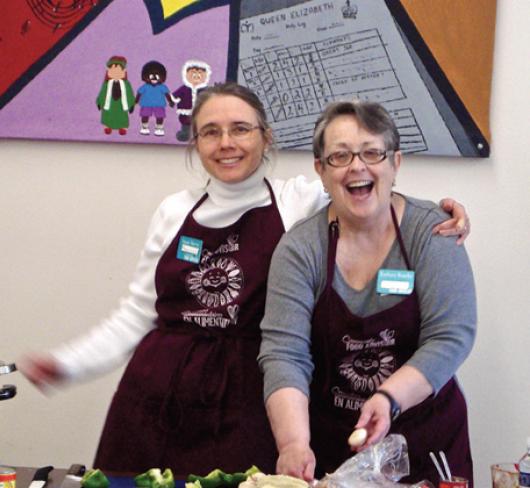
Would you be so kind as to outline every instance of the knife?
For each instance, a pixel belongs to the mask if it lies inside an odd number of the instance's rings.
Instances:
[[[53,466],[46,466],[37,469],[35,473],[29,486],[29,488],[43,488],[47,482],[49,473],[54,469]]]
[[[59,488],[80,488],[81,482],[82,477],[86,469],[84,465],[78,464],[72,464],[68,470],[65,477],[62,482]]]

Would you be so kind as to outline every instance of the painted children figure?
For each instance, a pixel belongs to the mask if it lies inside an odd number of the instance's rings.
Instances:
[[[102,85],[96,101],[97,106],[101,113],[101,121],[104,126],[104,130],[105,134],[111,134],[113,130],[118,130],[120,135],[125,135],[129,126],[129,118],[128,114],[133,112],[135,101],[134,93],[131,85],[127,78],[127,61],[125,57],[119,56],[112,56],[106,63],[107,69],[104,82]]]
[[[199,92],[208,85],[211,73],[211,68],[207,63],[195,60],[189,60],[183,65],[182,72],[183,85],[172,93],[173,99],[177,106],[177,113],[181,124],[181,128],[176,135],[177,140],[184,142],[189,140],[191,119],[190,116],[195,103],[196,98]]]
[[[142,71],[142,80],[146,83],[137,90],[136,101],[141,107],[140,113],[141,119],[141,126],[140,133],[146,135],[150,135],[149,123],[149,119],[152,115],[155,119],[155,126],[154,135],[161,136],[165,135],[164,126],[164,120],[166,116],[165,107],[167,101],[172,108],[174,105],[168,87],[163,83],[166,81],[167,73],[166,68],[160,63],[156,61],[150,61],[143,66]]]

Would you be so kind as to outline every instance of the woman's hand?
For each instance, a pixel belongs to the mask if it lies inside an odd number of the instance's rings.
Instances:
[[[455,235],[459,236],[456,244],[461,245],[470,233],[470,221],[463,205],[451,198],[444,198],[440,203],[441,208],[452,215],[453,217],[437,225],[433,229],[433,233],[442,235],[443,236],[451,236]]]
[[[57,363],[53,357],[49,356],[27,356],[17,361],[17,368],[27,379],[41,390],[45,390],[46,387],[57,383],[64,379],[64,376],[61,372]]]
[[[365,443],[358,447],[352,447],[352,450],[361,451],[380,441],[385,437],[389,430],[391,425],[390,410],[390,401],[383,395],[376,393],[366,401],[361,409],[361,414],[355,428],[364,428],[368,431],[368,436]]]
[[[406,364],[397,370],[384,382],[380,386],[380,392],[375,392],[363,405],[360,416],[355,428],[365,428],[368,432],[367,440],[358,450],[362,450],[382,440],[387,434],[391,426],[391,404],[389,398],[382,392],[383,390],[395,400],[403,412],[420,403],[433,393],[433,388],[422,373],[414,367]]]
[[[277,463],[277,473],[280,474],[288,475],[308,481],[312,481],[314,478],[315,465],[316,463],[314,454],[308,444],[291,443],[286,445],[281,449]]]
[[[309,445],[310,441],[308,398],[302,391],[292,387],[285,387],[275,391],[267,398],[266,407],[272,430],[279,453],[277,464],[277,473],[288,475],[309,481],[313,480],[315,467],[315,456]]]

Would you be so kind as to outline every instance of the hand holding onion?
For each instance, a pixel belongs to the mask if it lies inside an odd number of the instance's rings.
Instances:
[[[349,437],[348,440],[348,444],[353,448],[357,448],[363,445],[366,441],[368,434],[366,429],[364,428],[358,428],[360,429],[355,429]]]

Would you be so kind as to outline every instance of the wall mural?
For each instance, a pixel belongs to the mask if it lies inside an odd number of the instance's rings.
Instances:
[[[230,79],[252,88],[264,102],[279,148],[309,150],[314,121],[328,101],[356,98],[376,100],[388,109],[398,124],[404,152],[454,156],[485,157],[489,156],[489,103],[496,0],[269,0],[18,0],[2,3],[0,25],[0,137],[162,144],[185,144],[190,137],[189,116],[196,97],[203,87]]]

